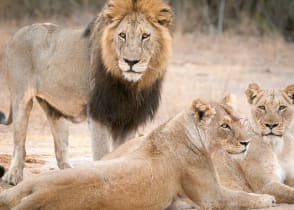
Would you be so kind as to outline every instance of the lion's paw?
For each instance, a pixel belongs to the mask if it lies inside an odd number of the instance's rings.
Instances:
[[[8,184],[12,185],[16,185],[23,180],[23,173],[21,169],[16,168],[12,168],[3,176],[2,180]]]
[[[71,164],[67,162],[61,162],[63,163],[58,163],[58,167],[61,169],[63,169],[72,168]]]

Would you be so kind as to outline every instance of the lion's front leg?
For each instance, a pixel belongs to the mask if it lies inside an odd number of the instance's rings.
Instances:
[[[100,159],[106,154],[112,151],[113,150],[112,143],[112,137],[110,129],[106,126],[90,118],[89,121],[89,130],[90,128],[92,146],[93,158],[94,160],[98,160]]]
[[[208,209],[225,209],[229,210],[236,209],[243,209],[266,208],[271,207],[275,205],[275,199],[273,196],[267,195],[250,194],[243,191],[236,191],[225,188],[220,185],[211,165],[207,165],[205,169],[199,170],[195,172],[187,174],[183,179],[182,182],[183,189],[187,196],[194,202],[199,205],[203,208]]]
[[[270,182],[263,187],[262,192],[263,193],[271,194],[272,195],[276,198],[278,203],[294,203],[294,188],[278,182]]]
[[[223,206],[224,209],[251,209],[268,208],[274,206],[275,206],[276,202],[274,197],[270,195],[265,194],[261,194],[249,193],[242,191],[237,191],[224,188],[222,188],[220,194],[221,194],[219,202],[219,206]]]
[[[135,137],[136,132],[134,131],[125,136],[120,136],[114,137],[111,132],[110,128],[90,118],[89,123],[89,129],[90,127],[92,145],[93,157],[94,160],[99,160],[105,155],[114,150],[119,146],[128,140],[134,137]]]

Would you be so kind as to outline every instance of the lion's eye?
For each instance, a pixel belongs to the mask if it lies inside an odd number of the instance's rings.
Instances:
[[[258,106],[258,109],[264,111],[265,111],[266,107],[265,109],[265,106]]]
[[[279,111],[283,111],[288,107],[283,105],[282,105],[279,107]]]
[[[221,126],[222,128],[231,130],[231,128],[228,124],[224,123],[225,124],[221,124]]]
[[[145,40],[149,38],[150,36],[151,35],[147,33],[143,33],[142,36],[142,40]]]
[[[120,34],[119,32],[119,37],[125,40],[126,38],[126,33],[122,32]]]

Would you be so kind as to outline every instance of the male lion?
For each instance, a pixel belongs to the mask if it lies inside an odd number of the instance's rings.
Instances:
[[[0,193],[0,209],[43,210],[68,210],[92,209],[109,210],[158,210],[165,209],[179,195],[186,196],[201,207],[208,209],[233,209],[264,208],[272,206],[275,202],[274,197],[267,195],[250,194],[240,191],[235,191],[224,188],[219,184],[207,149],[210,139],[218,137],[217,132],[229,125],[233,128],[226,137],[231,138],[235,133],[242,139],[239,121],[235,118],[230,108],[225,104],[219,104],[215,109],[209,104],[200,99],[195,99],[191,106],[147,135],[135,140],[141,142],[132,151],[112,160],[102,160],[83,166],[41,175],[32,179],[26,180],[15,187]],[[239,153],[245,149],[244,145],[240,145]]]
[[[13,157],[8,171],[4,178],[6,182],[14,185],[22,180],[25,154],[25,142],[29,116],[33,103],[33,98],[37,99],[47,116],[54,139],[56,157],[59,168],[66,168],[70,167],[67,155],[68,135],[68,129],[64,119],[79,122],[89,116],[94,160],[96,160],[122,143],[142,124],[153,118],[159,105],[161,85],[171,51],[171,42],[170,27],[172,23],[173,14],[170,7],[161,0],[109,0],[100,14],[89,25],[86,29],[68,29],[49,23],[35,24],[21,28],[10,41],[5,52],[5,62],[7,69],[7,81],[11,96],[11,105],[9,117],[5,118],[4,114],[0,112],[0,123],[8,125],[13,121],[14,147]]]
[[[283,203],[294,203],[294,139],[291,133],[291,128],[293,128],[294,110],[294,85],[290,85],[283,90],[278,90],[274,89],[264,90],[257,84],[254,83],[249,85],[246,93],[251,109],[251,120],[252,128],[255,133],[259,134],[251,144],[246,158],[241,165],[247,179],[254,192],[265,193],[275,196],[278,202]]]

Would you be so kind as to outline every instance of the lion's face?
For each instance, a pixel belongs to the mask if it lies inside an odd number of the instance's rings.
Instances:
[[[243,154],[247,151],[250,140],[245,128],[243,125],[239,116],[230,105],[224,104],[218,104],[216,107],[216,113],[215,121],[211,128],[216,132],[215,137],[216,144],[218,145],[228,153],[231,155]]]
[[[149,86],[157,79],[162,77],[165,71],[166,66],[171,53],[171,42],[170,27],[172,20],[172,12],[169,6],[162,1],[158,0],[139,0],[135,1],[131,0],[122,1],[112,0],[104,12],[105,17],[107,20],[107,26],[106,26],[102,36],[102,55],[104,63],[110,73],[129,82],[135,83],[141,81],[143,82],[142,86]]]
[[[212,103],[212,107],[213,107],[215,111],[215,115],[206,126],[207,126],[207,131],[211,141],[210,143],[211,147],[215,147],[223,149],[228,153],[232,155],[245,154],[248,148],[249,142],[250,144],[250,139],[246,131],[245,126],[241,123],[241,119],[238,114],[234,110],[232,103],[232,97],[228,96],[224,98],[222,103]],[[198,118],[202,117],[201,118],[200,122],[203,122],[206,115],[205,112],[202,111]]]
[[[118,66],[122,72],[123,76],[126,80],[135,82],[141,79],[145,71],[149,69],[152,70],[152,67],[150,63],[152,56],[159,48],[158,40],[158,35],[155,28],[150,24],[143,14],[132,14],[125,17],[120,23],[115,31],[113,39],[113,43],[118,61]]]
[[[264,90],[256,84],[250,84],[246,92],[247,97],[249,102],[251,106],[251,111],[252,121],[254,128],[258,131],[264,136],[273,136],[282,137],[292,125],[294,114],[293,98],[294,94],[294,85],[289,86],[284,90],[276,90],[274,89]]]

